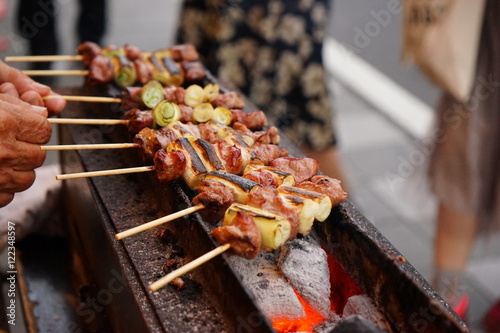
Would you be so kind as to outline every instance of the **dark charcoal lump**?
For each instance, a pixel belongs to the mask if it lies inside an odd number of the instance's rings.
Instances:
[[[354,333],[352,332],[361,333],[388,333],[388,331],[380,328],[362,317],[357,315],[353,315],[341,320],[334,329],[328,333]]]

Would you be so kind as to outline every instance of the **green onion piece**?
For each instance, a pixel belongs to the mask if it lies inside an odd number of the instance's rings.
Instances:
[[[141,99],[144,104],[149,108],[153,108],[160,102],[165,99],[164,94],[163,87],[160,82],[155,80],[151,80],[145,85],[143,87],[141,91]]]
[[[212,105],[209,103],[201,103],[194,107],[192,117],[193,120],[199,123],[203,123],[208,121],[212,119],[214,113],[214,109]]]
[[[153,117],[155,124],[161,127],[167,126],[171,122],[179,120],[181,116],[180,108],[177,104],[170,102],[166,100],[163,100],[156,105],[153,109]]]
[[[123,88],[131,86],[136,82],[137,78],[135,67],[131,66],[125,66],[121,68],[120,68],[115,75],[114,80],[117,85]]]
[[[213,120],[220,123],[224,125],[229,125],[232,121],[233,116],[229,109],[226,108],[221,106],[219,106],[214,109],[212,120]]]
[[[205,93],[203,88],[199,85],[193,84],[186,88],[185,92],[184,103],[189,106],[194,107],[203,102],[205,97]]]

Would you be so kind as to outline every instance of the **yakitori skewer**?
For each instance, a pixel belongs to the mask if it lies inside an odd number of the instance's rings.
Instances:
[[[87,76],[91,81],[104,84],[114,82],[121,87],[127,87],[139,83],[144,84],[153,79],[160,81],[165,86],[172,85],[181,86],[185,81],[198,82],[206,77],[206,70],[198,60],[199,54],[193,46],[188,44],[175,45],[168,49],[157,50],[153,52],[144,52],[132,45],[125,45],[121,47],[110,45],[103,48],[94,43],[84,42],[77,47],[78,56],[49,56],[9,57],[6,61],[47,61],[70,60],[81,60],[86,70],[31,70],[23,71],[26,75],[35,76],[64,75],[80,75]]]
[[[161,278],[149,286],[150,291],[155,291],[167,284],[177,277],[178,277],[205,263],[209,260],[230,249],[237,251],[237,254],[244,256],[248,254],[248,258],[255,258],[257,254],[263,250],[270,251],[282,246],[290,238],[290,230],[285,228],[276,228],[273,233],[266,224],[284,225],[289,224],[287,219],[275,214],[269,213],[254,207],[238,204],[232,204],[227,210],[224,216],[223,226],[215,229],[211,232],[218,242],[223,242],[220,246]],[[266,249],[264,244],[269,242],[269,238],[276,238],[272,241],[277,245],[271,249]]]
[[[254,182],[243,177],[217,172],[208,174],[197,189],[199,193],[193,200],[194,206],[141,225],[122,232],[116,235],[115,239],[122,239],[190,214],[196,211],[210,207],[210,221],[216,221],[221,215],[223,208],[231,202],[243,203],[252,207],[262,206],[261,200],[264,198],[269,201],[265,204],[267,209],[281,214],[290,220],[291,236],[295,237],[297,233],[308,234],[314,220],[323,221],[329,216],[331,207],[346,199],[342,194],[330,192],[319,192],[307,189],[280,184],[277,188]],[[286,175],[281,181],[287,181]],[[343,191],[339,186],[336,190]],[[274,248],[268,244],[268,248]]]
[[[225,212],[222,226],[212,230],[212,236],[222,245],[165,276],[151,284],[148,288],[152,291],[156,291],[178,277],[196,268],[229,249],[233,249],[239,255],[250,259],[256,256],[258,252],[265,250],[269,251],[281,246],[290,238],[294,237],[292,232],[288,237],[286,234],[276,235],[277,239],[274,240],[275,246],[267,249],[265,243],[269,244],[269,236],[273,237],[274,233],[267,230],[263,227],[266,223],[258,225],[257,219],[262,218],[274,219],[280,217],[251,206],[234,203]],[[303,183],[302,188],[317,190],[322,188],[329,177],[318,175]],[[333,206],[345,200],[347,195],[341,188],[338,181],[334,181],[332,190],[339,193],[331,193],[327,196],[333,198]],[[312,225],[309,225],[305,233],[308,233]],[[258,229],[258,235],[254,234]],[[280,229],[279,230],[286,231],[286,229]]]

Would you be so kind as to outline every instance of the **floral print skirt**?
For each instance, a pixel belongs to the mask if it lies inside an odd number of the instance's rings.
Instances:
[[[298,0],[294,1],[262,0],[185,0],[179,24],[178,43],[192,43],[197,47],[205,65],[224,85],[242,92],[259,108],[265,111],[283,133],[297,146],[320,151],[336,144],[333,120],[333,112],[322,61],[322,46],[328,18],[329,1]]]

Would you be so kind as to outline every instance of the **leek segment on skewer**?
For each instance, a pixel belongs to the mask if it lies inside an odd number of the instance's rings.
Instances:
[[[149,108],[153,109],[156,105],[165,99],[163,88],[162,84],[158,81],[154,80],[151,80],[142,87],[141,92],[141,99],[144,104]]]
[[[165,127],[171,123],[179,120],[181,116],[180,107],[176,104],[166,100],[162,100],[152,110],[154,122],[157,126],[161,127]]]
[[[113,67],[114,71],[114,80],[117,85],[124,88],[131,86],[136,82],[137,78],[137,74],[136,70],[134,66],[126,57],[122,52],[118,52],[112,56],[112,61],[114,65]]]
[[[236,203],[233,203],[226,211],[223,222],[223,225],[231,225],[232,222],[237,212],[241,212],[252,218],[260,232],[262,240],[262,249],[269,252],[277,249],[283,245],[289,238],[291,234],[291,226],[288,220],[280,216],[268,212],[261,209]]]

